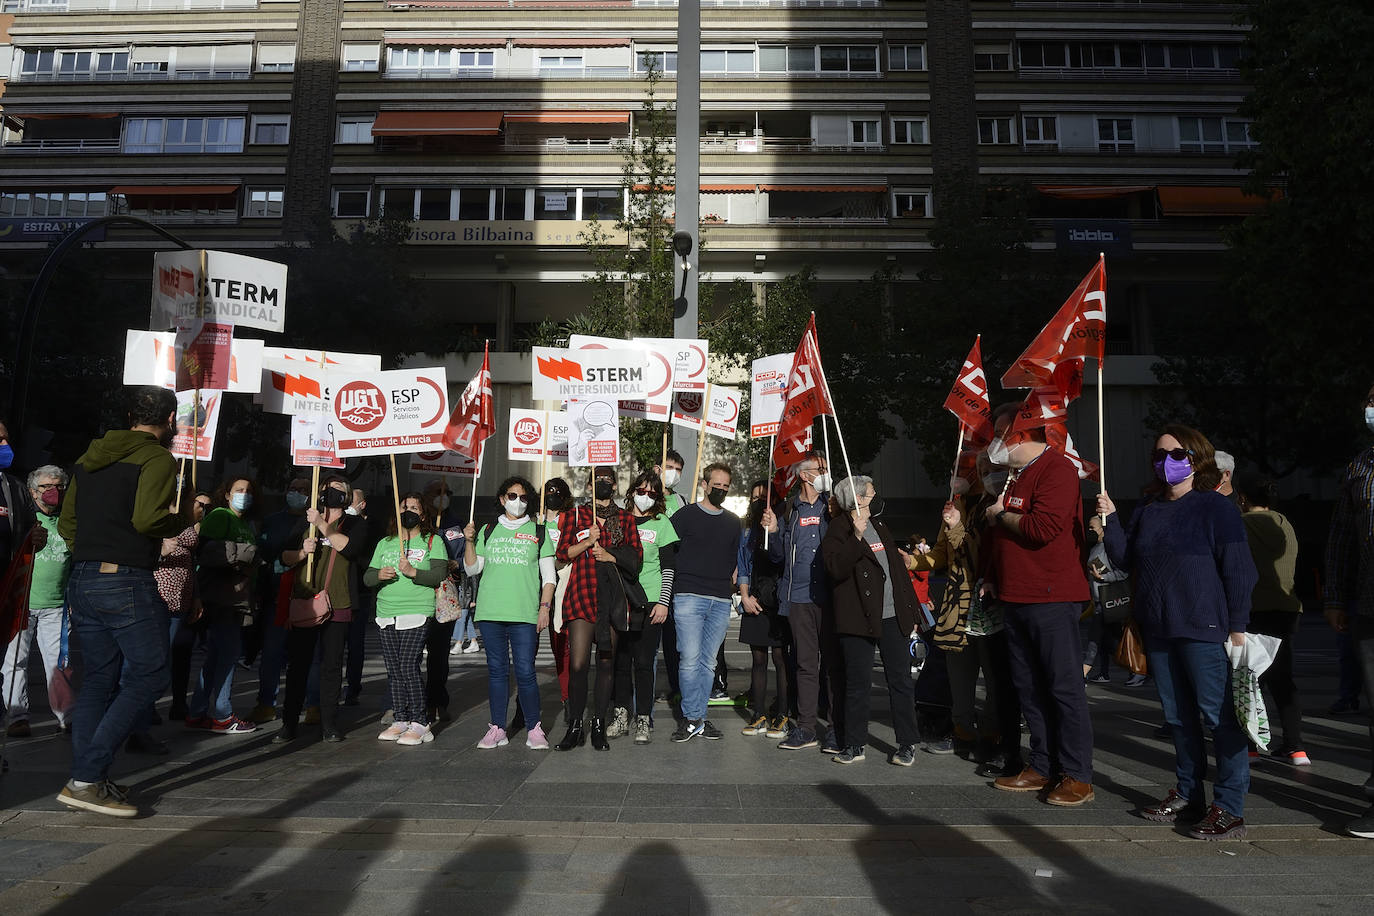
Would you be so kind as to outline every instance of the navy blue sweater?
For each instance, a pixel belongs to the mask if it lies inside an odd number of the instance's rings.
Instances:
[[[1226,497],[1214,492],[1193,490],[1176,500],[1155,499],[1138,506],[1124,532],[1117,514],[1109,516],[1105,533],[1106,553],[1114,566],[1129,570],[1135,585],[1133,613],[1145,637],[1225,642],[1228,632],[1245,632],[1249,621],[1252,591],[1258,578],[1239,511]]]

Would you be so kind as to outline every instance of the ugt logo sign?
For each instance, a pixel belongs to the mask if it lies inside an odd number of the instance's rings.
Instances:
[[[531,446],[539,442],[543,435],[541,425],[537,420],[526,418],[519,421],[514,428],[513,433],[514,438],[522,445]]]
[[[341,423],[354,432],[364,433],[373,430],[383,422],[386,412],[385,397],[382,391],[373,384],[363,381],[356,381],[346,385],[339,391],[334,400],[336,414]]]

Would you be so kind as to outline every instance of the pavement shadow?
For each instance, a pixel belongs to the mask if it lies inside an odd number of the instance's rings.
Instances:
[[[1186,913],[1190,916],[1219,916],[1233,912],[1180,890],[1103,868],[1071,844],[1056,838],[1048,831],[1010,816],[997,823],[1020,848],[1028,848],[1048,863],[1051,874],[1041,878],[1023,864],[1009,861],[989,846],[948,825],[915,817],[894,817],[853,786],[834,782],[820,785],[821,792],[843,811],[874,828],[858,841],[876,851],[892,845],[895,855],[861,854],[856,857],[865,871],[874,900],[886,914],[911,914],[920,900],[937,912],[941,900],[930,893],[933,882],[950,880],[952,868],[933,874],[929,869],[911,868],[911,852],[900,848],[904,829],[926,827],[930,831],[919,833],[917,856],[956,856],[964,862],[977,858],[995,865],[968,869],[967,882],[948,902],[958,901],[977,912],[1063,913],[1087,910],[1126,914]]]
[[[522,837],[500,837],[490,836],[474,840],[462,848],[459,853],[436,868],[410,911],[415,914],[448,911],[457,899],[463,900],[462,910],[468,912],[479,912],[485,916],[499,916],[512,911],[518,904],[528,881],[531,865]]]
[[[649,875],[656,892],[650,897],[628,897],[620,894],[608,895],[597,912],[597,916],[622,916],[629,913],[693,914],[711,912],[707,899],[679,853],[670,842],[655,840],[640,844],[629,853],[621,871],[626,882],[642,882]]]

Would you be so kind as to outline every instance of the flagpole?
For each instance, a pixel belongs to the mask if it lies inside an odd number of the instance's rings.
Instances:
[[[181,501],[185,483],[185,474],[186,460],[183,456],[179,462],[179,468],[177,478],[177,491],[175,501],[171,511],[179,514]]]
[[[950,494],[949,499],[952,503],[954,496],[954,479],[958,474],[959,467],[962,455],[964,436],[964,425],[961,419],[958,423],[958,430],[956,442],[956,453],[953,472],[951,476],[950,485]]]
[[[1097,359],[1097,402],[1098,424],[1099,454],[1099,493],[1106,494],[1105,474],[1106,461],[1105,444],[1104,378],[1105,340],[1103,346],[1103,355]],[[1102,309],[1104,316],[1103,323],[1105,329],[1106,323],[1105,266],[1105,252],[1099,252],[1099,258],[1103,265],[1103,290]],[[1104,528],[1106,524],[1106,516],[1104,514],[1101,518]]]
[[[665,421],[663,425],[662,438],[661,460],[659,465],[660,469],[666,468],[666,464],[668,448],[668,434],[670,422]],[[672,406],[670,400],[669,413],[671,415]]]
[[[395,453],[389,454],[391,479],[393,487],[393,500],[397,524],[397,534],[398,544],[400,543],[403,535],[403,527],[401,521],[400,497],[397,476]]]
[[[320,481],[320,466],[317,460],[312,469],[311,500],[310,508],[318,511],[318,505]],[[306,578],[308,582],[312,579],[314,552],[307,556],[306,571]],[[319,366],[323,373],[326,362],[326,351],[321,350]],[[312,523],[308,528],[307,539],[314,539],[316,535],[316,528]],[[337,460],[337,440],[335,440],[333,447]]]
[[[766,507],[767,511],[771,512],[771,498],[773,482],[773,461],[772,456],[775,445],[776,435],[770,436],[770,442],[768,454],[768,468],[766,476]],[[769,545],[769,532],[765,527],[764,532],[764,548],[767,549]]]
[[[541,446],[542,455],[541,462],[540,502],[539,511],[539,524],[545,524],[545,493],[549,477],[549,459],[550,411],[544,410],[543,436]]]
[[[479,450],[476,463],[476,467],[473,479],[473,484],[470,502],[470,507],[469,520],[470,524],[475,524],[475,509],[476,491],[482,468],[482,455],[481,446],[479,442]]]
[[[701,408],[701,421],[698,431],[698,440],[696,460],[694,467],[698,482],[702,481],[702,467],[703,453],[706,434],[706,419],[710,409],[710,404],[712,385],[709,381],[706,385],[703,402]],[[697,488],[694,484],[694,501]]]

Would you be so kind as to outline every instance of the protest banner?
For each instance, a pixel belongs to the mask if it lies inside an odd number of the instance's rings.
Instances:
[[[146,385],[176,389],[177,370],[175,333],[129,329],[126,333],[126,345],[122,383],[129,386]],[[231,393],[256,394],[261,384],[264,346],[261,340],[233,338],[230,344],[230,356],[227,391]]]
[[[333,379],[330,374],[342,371],[380,372],[380,357],[373,354],[325,353],[321,364],[321,352],[317,350],[286,350],[264,346],[259,394],[255,400],[267,412],[292,414],[329,413]]]
[[[647,344],[671,354],[674,366],[673,388],[674,392],[683,391],[703,392],[707,382],[709,344],[703,339],[651,338],[635,338],[633,342]]]
[[[410,468],[411,473],[449,474],[461,477],[478,477],[479,462],[461,453],[442,449],[412,453]]]
[[[671,418],[672,425],[694,430],[700,430],[704,411],[705,399],[704,393],[692,392],[677,392],[674,396]]]
[[[334,424],[327,414],[296,415],[292,419],[291,444],[292,465],[308,467],[344,468],[345,464],[336,454]]]
[[[643,350],[646,355],[646,395],[640,399],[620,399],[617,410],[621,416],[639,419],[667,421],[673,393],[674,363],[676,356],[674,349],[663,346],[647,339],[623,340],[574,334],[569,337],[569,348],[576,350],[598,349],[597,350],[630,348]]]
[[[542,462],[546,457],[564,460],[568,458],[568,439],[569,417],[567,413],[514,408],[509,408],[508,460]]]
[[[709,389],[709,396],[704,420],[706,432],[719,437],[734,440],[741,410],[741,393],[739,389],[712,385]]]
[[[615,400],[583,398],[569,403],[567,413],[569,420],[569,445],[567,462],[569,467],[608,466],[618,465],[620,460],[619,425]]]
[[[751,367],[751,399],[750,438],[761,438],[776,435],[779,427],[786,399],[788,379],[794,357],[794,353],[783,353],[754,360]]]
[[[643,399],[647,393],[647,352],[642,349],[604,349],[572,350],[534,346],[532,372],[533,396],[534,400],[611,399]]]
[[[174,335],[176,376],[175,390],[180,391],[199,389],[206,390],[226,390],[229,385],[233,325],[199,319],[182,319],[177,320],[177,329]]]
[[[173,327],[179,318],[202,318],[275,332],[283,332],[286,306],[287,266],[281,263],[227,252],[195,249],[155,253],[150,328],[161,330]],[[204,292],[202,304],[197,293]]]
[[[180,459],[210,460],[213,454],[223,396],[222,392],[213,392],[199,398],[199,407],[197,411],[197,392],[193,391],[177,392],[177,431],[169,448],[173,456]]]
[[[441,448],[448,415],[446,377],[443,367],[393,370],[374,373],[360,373],[353,370],[340,370],[331,374],[330,381],[335,387],[331,402],[337,436],[336,447],[339,457],[431,451]]]

